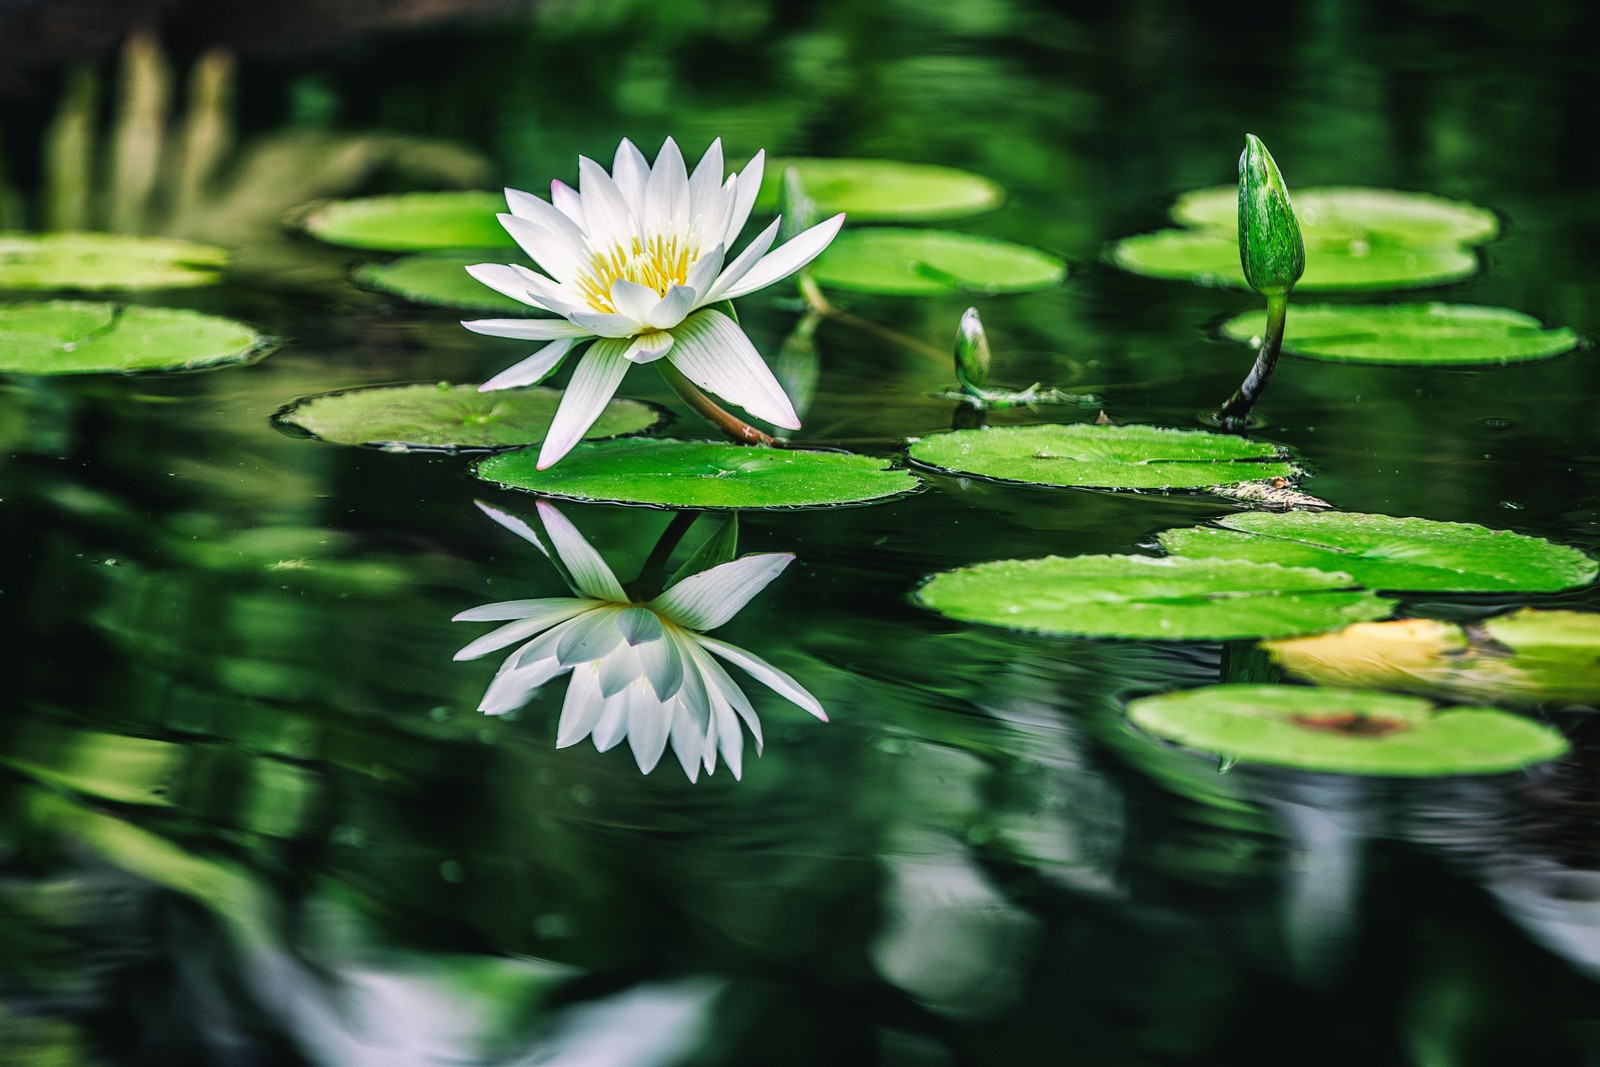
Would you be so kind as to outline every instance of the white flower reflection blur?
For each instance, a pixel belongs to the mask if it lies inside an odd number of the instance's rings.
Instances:
[[[580,157],[580,191],[554,181],[549,201],[519,190],[505,190],[510,213],[498,216],[508,232],[545,273],[507,264],[480,264],[467,268],[474,278],[495,290],[560,318],[485,319],[463,322],[467,328],[486,335],[549,342],[532,355],[479,386],[491,390],[535,384],[550,375],[575,345],[593,341],[575,370],[537,459],[538,470],[554,464],[584,436],[616,391],[628,366],[664,359],[690,382],[777,426],[795,430],[800,424],[792,404],[737,322],[711,305],[765,288],[804,267],[830,243],[844,221],[842,214],[821,222],[771,251],[782,220],[775,220],[730,261],[727,256],[751,212],[762,180],[764,153],[758,152],[742,172],[724,178],[721,141],[714,141],[691,174],[676,143],[668,137],[652,166],[629,140],[620,142],[610,174],[595,161]]]
[[[522,706],[543,686],[565,673],[571,673],[557,731],[557,747],[567,747],[591,736],[600,752],[627,739],[641,771],[648,773],[657,765],[669,741],[688,778],[695,781],[702,766],[712,773],[719,755],[737,779],[742,774],[743,722],[761,750],[761,725],[749,700],[719,660],[731,663],[821,720],[828,718],[817,700],[791,676],[752,654],[704,634],[728,621],[787,567],[794,557],[786,553],[751,554],[687,576],[646,602],[632,601],[607,564],[556,507],[541,500],[536,504],[548,543],[528,523],[480,502],[478,506],[495,521],[535,545],[559,569],[575,596],[492,603],[458,613],[454,621],[507,621],[455,653],[456,660],[472,659],[523,642],[503,661],[478,710],[499,715]]]

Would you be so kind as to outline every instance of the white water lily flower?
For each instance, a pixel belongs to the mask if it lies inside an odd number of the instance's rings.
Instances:
[[[550,342],[537,352],[478,387],[486,391],[535,384],[550,375],[574,346],[593,340],[576,369],[536,461],[540,470],[554,464],[580,440],[613,396],[629,364],[665,359],[692,383],[777,426],[794,429],[800,425],[790,401],[749,340],[732,318],[710,306],[764,288],[804,267],[830,243],[844,221],[842,214],[816,225],[773,250],[780,223],[775,220],[735,257],[727,256],[752,210],[762,178],[764,154],[759,151],[743,171],[724,179],[721,140],[714,141],[691,175],[674,140],[667,138],[652,167],[630,141],[621,141],[610,175],[595,161],[580,157],[579,191],[554,181],[550,201],[507,188],[508,213],[498,216],[509,233],[545,274],[518,265],[480,264],[467,268],[473,278],[510,297],[556,315],[559,319],[488,319],[463,322],[468,329],[487,335]]]
[[[713,772],[719,752],[736,779],[741,776],[743,741],[740,722],[751,731],[759,753],[763,744],[759,720],[748,698],[718,660],[729,662],[823,721],[828,719],[817,699],[788,674],[748,652],[704,634],[725,623],[784,570],[794,557],[784,552],[748,555],[683,578],[647,603],[630,600],[608,565],[556,508],[540,500],[537,505],[549,546],[528,523],[479,502],[478,506],[496,522],[529,541],[558,566],[575,596],[493,603],[459,613],[453,621],[506,621],[504,625],[461,648],[455,660],[471,659],[523,642],[501,665],[478,710],[499,715],[525,704],[539,688],[565,673],[571,673],[557,732],[557,747],[568,747],[591,735],[598,750],[607,751],[627,737],[641,772],[650,773],[669,742],[691,782],[702,767]]]

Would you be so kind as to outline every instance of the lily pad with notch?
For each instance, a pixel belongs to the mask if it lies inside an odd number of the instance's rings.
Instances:
[[[1280,446],[1235,435],[1142,426],[1105,426],[1079,423],[951,431],[912,441],[907,453],[915,463],[943,472],[1044,486],[1142,490],[1193,489],[1266,478],[1294,479],[1300,471]]]
[[[915,602],[946,617],[1020,630],[1057,635],[1168,640],[1228,640],[1320,632],[1389,615],[1394,602],[1355,587],[1350,575],[1235,561],[1108,555],[994,561],[935,574],[915,593]]]
[[[1600,613],[1526,608],[1510,614],[1464,625],[1424,618],[1358,624],[1324,635],[1264,642],[1267,651],[1287,672],[1317,684],[1398,691],[1454,700],[1531,707],[1550,705],[1600,707]]]
[[[821,215],[845,212],[853,223],[872,221],[920,222],[958,218],[991,210],[1000,204],[1005,196],[999,184],[978,175],[945,166],[874,159],[780,158],[767,161],[757,204],[759,210],[776,211],[781,177],[786,168],[794,168]]]
[[[376,447],[391,451],[439,451],[462,452],[495,451],[541,443],[564,395],[558,389],[536,388],[479,392],[475,386],[440,382],[352,389],[305,398],[278,413],[275,420],[330,443]],[[645,433],[661,428],[671,419],[665,409],[647,402],[618,398],[611,401],[585,436],[592,440]]]
[[[811,268],[814,279],[823,286],[871,294],[911,296],[932,296],[965,293],[1011,293],[1041,290],[1060,284],[1067,274],[1063,260],[1035,248],[993,238],[951,231],[884,227],[846,230],[820,255]]]
[[[76,291],[95,292],[190,288],[219,284],[229,256],[225,249],[177,239],[116,234],[66,232],[62,233],[0,233],[0,289],[40,291]]]
[[[411,192],[410,193],[330,201],[315,208],[300,221],[303,229],[324,242],[353,248],[397,252],[413,252],[487,248],[515,248],[515,244],[496,218],[508,209],[502,193],[481,191]]]
[[[476,465],[477,477],[499,484],[562,499],[698,509],[792,509],[875,502],[917,491],[923,484],[912,472],[888,467],[882,459],[843,452],[743,446],[728,443],[659,439],[647,441],[601,442],[581,445],[544,472],[536,469],[533,451],[517,451],[489,457]]]
[[[1341,512],[1293,512],[1280,514],[1256,512],[1230,515],[1217,519],[1218,525],[1165,531],[1157,537],[1165,550],[1182,557],[1244,560],[1349,573],[1364,586],[1376,589],[1445,592],[1554,592],[1593,582],[1600,564],[1579,550],[1539,538],[1476,525],[1407,517]]]
[[[535,310],[530,305],[498,292],[476,280],[465,271],[468,266],[488,262],[508,262],[511,258],[503,248],[477,251],[425,253],[405,256],[384,262],[364,264],[355,270],[352,277],[360,286],[401,297],[414,303],[475,311],[530,315]]]
[[[1439,709],[1419,698],[1357,690],[1270,685],[1220,685],[1156,695],[1130,702],[1129,720],[1150,734],[1231,762],[1272,765],[1310,771],[1396,777],[1429,777],[1507,773],[1562,756],[1570,746],[1558,731],[1492,707],[1458,707]]]
[[[1508,309],[1481,306],[1427,303],[1382,305],[1296,305],[1288,316],[1283,350],[1294,355],[1329,361],[1405,365],[1503,364],[1548,358],[1571,350],[1579,344],[1579,336],[1570,328],[1548,328],[1531,316]],[[1262,313],[1252,312],[1233,317],[1221,325],[1222,335],[1233,340],[1259,345],[1265,322]]]
[[[247,362],[264,356],[276,342],[242,322],[189,310],[132,306],[80,300],[0,304],[0,372],[43,376],[56,375],[197,370]]]

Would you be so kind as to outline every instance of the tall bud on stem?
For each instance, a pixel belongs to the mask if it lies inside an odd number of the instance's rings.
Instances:
[[[987,381],[991,360],[991,352],[977,308],[968,308],[960,321],[954,352],[955,374],[964,391],[973,396],[981,395],[982,387]]]
[[[1238,228],[1241,265],[1248,285],[1267,298],[1267,324],[1255,364],[1237,391],[1216,413],[1215,420],[1225,426],[1241,426],[1266,386],[1280,353],[1286,319],[1288,294],[1304,272],[1305,245],[1283,178],[1266,146],[1253,134],[1246,134],[1246,146],[1239,161]]]

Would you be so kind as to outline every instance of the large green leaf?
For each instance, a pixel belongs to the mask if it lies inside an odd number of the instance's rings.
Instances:
[[[0,305],[0,372],[47,375],[194,369],[247,361],[265,354],[273,342],[244,323],[187,310],[126,306],[98,302],[52,301]]]
[[[1134,701],[1128,707],[1129,718],[1148,733],[1233,761],[1276,765],[1321,772],[1414,777],[1504,773],[1562,756],[1569,748],[1560,733],[1512,714],[1487,708],[1434,709],[1426,700],[1367,691],[1266,685],[1221,685],[1157,695]]]
[[[1301,356],[1332,361],[1399,364],[1496,364],[1545,358],[1570,350],[1580,342],[1575,332],[1567,328],[1546,329],[1537,319],[1515,311],[1492,307],[1432,303],[1381,305],[1293,305],[1288,313],[1283,350]],[[1265,323],[1264,313],[1250,312],[1233,317],[1222,325],[1223,335],[1258,346]]]
[[[960,620],[1052,634],[1174,640],[1216,640],[1312,633],[1389,615],[1392,602],[1368,592],[1350,589],[1356,583],[1349,575],[1236,561],[1130,556],[1083,556],[995,561],[933,575],[916,594],[915,600],[929,609]]]
[[[57,233],[39,234],[0,233],[0,289],[43,291],[102,291],[186,288],[218,284],[229,254],[223,249],[176,239],[95,233]]]
[[[1030,291],[1058,285],[1067,274],[1063,261],[1038,249],[992,238],[951,231],[891,228],[845,229],[819,257],[811,270],[821,285],[861,292],[891,295],[926,296],[960,293],[997,293]]]
[[[1426,618],[1357,624],[1331,634],[1266,642],[1266,647],[1276,661],[1293,674],[1319,684],[1394,690],[1450,699],[1532,707],[1547,703],[1600,706],[1600,614],[1561,610],[1527,609],[1467,626]]]
[[[510,448],[542,442],[563,395],[559,390],[539,388],[479,392],[473,385],[425,384],[354,389],[306,398],[284,412],[278,418],[328,442],[351,445],[369,445],[395,451],[416,450],[468,451]],[[655,405],[628,399],[612,399],[586,436],[595,439],[645,432],[663,425],[668,413]]]
[[[1126,489],[1200,488],[1255,479],[1293,476],[1299,472],[1278,446],[1233,435],[1142,426],[1046,425],[945,432],[911,442],[907,453],[917,463],[948,472],[1042,485]]]
[[[490,457],[478,463],[476,475],[490,481],[559,498],[702,509],[743,508],[800,508],[875,501],[916,491],[922,482],[906,470],[886,469],[883,460],[849,453],[754,447],[703,441],[652,440],[604,442],[579,446],[547,471],[536,471],[533,451],[519,451]]]
[[[784,169],[792,167],[797,171],[807,195],[815,202],[820,214],[847,213],[851,223],[870,221],[930,221],[964,217],[997,207],[1004,197],[1000,186],[984,177],[944,166],[871,159],[780,158],[767,161],[757,207],[768,212],[777,209],[779,187]]]
[[[1470,524],[1434,521],[1421,518],[1338,512],[1253,513],[1234,514],[1218,520],[1223,528],[1203,527],[1165,531],[1157,539],[1169,552],[1188,557],[1228,558],[1348,573],[1368,588],[1452,592],[1508,591],[1551,592],[1589,583],[1597,574],[1597,562],[1576,549],[1539,538]]]
[[[466,266],[487,262],[506,262],[509,256],[503,248],[479,251],[430,253],[404,256],[390,261],[363,265],[354,272],[354,281],[366,287],[399,296],[416,303],[478,311],[531,314],[535,309],[488,287],[466,273]]]
[[[496,217],[507,210],[503,194],[481,191],[452,192],[422,192],[332,201],[317,208],[304,218],[302,225],[309,233],[326,242],[349,247],[396,252],[516,247]]]
[[[1322,240],[1380,239],[1397,244],[1422,245],[1484,243],[1499,233],[1499,220],[1493,212],[1479,206],[1426,193],[1357,186],[1320,186],[1292,190],[1291,197],[1296,215],[1307,236]],[[1180,194],[1170,210],[1170,217],[1179,224],[1197,228],[1215,228],[1237,235],[1237,187],[1227,184]]]

